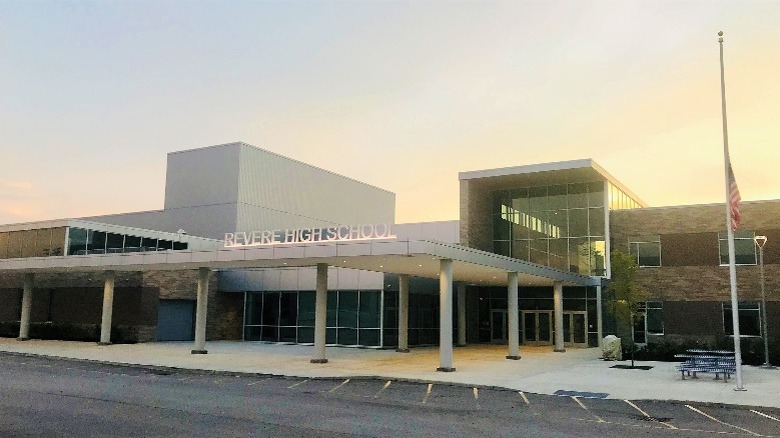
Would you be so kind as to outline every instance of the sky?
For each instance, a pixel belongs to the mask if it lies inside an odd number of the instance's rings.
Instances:
[[[650,206],[724,202],[725,193],[717,31],[724,34],[729,140],[734,171],[743,200],[780,199],[780,1],[598,1],[377,1],[203,1],[78,1],[0,0],[0,224],[158,209],[163,207],[166,154],[175,151],[242,141],[397,193],[396,223],[458,219],[458,172],[591,157]]]

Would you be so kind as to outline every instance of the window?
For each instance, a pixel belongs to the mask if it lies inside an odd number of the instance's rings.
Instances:
[[[740,337],[755,336],[761,336],[760,323],[760,305],[756,302],[739,302],[738,307],[739,323]],[[729,336],[733,336],[733,328],[732,307],[730,302],[723,303],[723,321],[725,334]]]
[[[735,265],[756,265],[756,246],[754,241],[755,231],[736,231],[734,235]],[[719,233],[719,243],[720,265],[729,265],[728,239],[726,231]]]
[[[656,267],[661,266],[661,260],[660,235],[646,235],[646,236],[629,237],[629,252],[636,257],[638,266],[643,267]]]
[[[657,301],[639,302],[639,309],[635,316],[634,331],[633,329],[634,342],[639,343],[647,343],[647,335],[664,335],[663,318],[663,303]]]

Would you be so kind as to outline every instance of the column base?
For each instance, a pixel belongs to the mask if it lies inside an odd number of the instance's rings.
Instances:
[[[328,359],[327,358],[323,358],[321,359],[311,359],[309,363],[320,364],[328,363]]]
[[[777,367],[767,363],[760,365],[760,368],[765,369],[769,369],[773,370],[778,368]]]
[[[102,346],[112,345],[112,343],[110,342],[104,342],[100,341],[102,342],[97,342],[97,345]]]
[[[465,344],[456,344],[455,347],[465,347],[468,345],[464,343]]]
[[[439,367],[435,370],[438,372],[455,372],[456,370],[456,368],[452,367]]]
[[[553,351],[558,353],[562,353],[566,351],[565,349],[554,349]]]
[[[20,341],[27,341],[31,339],[28,337],[18,337],[17,340]]]
[[[408,348],[406,349],[397,349],[394,351],[401,353],[408,353],[411,351]]]
[[[206,350],[191,350],[191,354],[206,354],[209,352]]]
[[[507,355],[509,356],[506,356],[506,359],[513,360],[520,360],[521,358],[522,357],[518,355],[516,356]]]

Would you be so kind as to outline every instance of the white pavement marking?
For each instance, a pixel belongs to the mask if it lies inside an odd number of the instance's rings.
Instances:
[[[657,420],[653,417],[640,408],[635,404],[628,400],[624,400],[624,402],[628,404],[634,408],[641,413],[644,417],[648,419],[664,425],[670,428],[671,429],[676,429],[678,428],[674,426],[665,422],[659,421]]]
[[[311,379],[306,379],[302,381],[294,384],[287,387],[287,389],[291,389],[296,387],[300,385],[309,381]]]
[[[392,382],[391,380],[388,380],[382,388],[372,397],[377,398],[378,398],[381,393],[388,387],[389,387]]]
[[[346,379],[338,385],[328,391],[329,393],[333,393],[334,392],[346,384],[350,381],[350,379]]]
[[[422,404],[426,404],[427,401],[431,393],[433,385],[432,383],[429,383],[427,387],[427,390],[425,395],[422,401]]]
[[[720,424],[735,428],[756,436],[762,436],[762,435],[744,428],[722,421],[696,408],[689,405],[684,405],[694,411]]]
[[[752,412],[759,415],[764,417],[775,421],[780,422],[780,419],[777,418],[761,412],[755,410],[751,410],[751,412]]]
[[[521,391],[519,391],[519,394],[527,405],[530,405],[530,402],[526,395]]]
[[[476,406],[479,410],[480,407],[479,400],[479,391],[477,387],[473,387],[473,393],[476,405]]]
[[[570,398],[574,400],[580,406],[585,410],[589,412],[592,416],[596,418],[596,419],[599,423],[603,423],[606,421],[601,418],[593,413],[581,402],[577,396],[570,396]]]
[[[270,376],[269,378],[265,378],[251,383],[247,384],[247,386],[252,386],[261,383],[270,379]]]

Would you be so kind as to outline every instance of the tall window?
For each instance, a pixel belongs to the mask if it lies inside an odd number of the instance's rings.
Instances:
[[[630,254],[634,255],[637,261],[638,266],[643,267],[656,267],[661,266],[661,256],[660,235],[646,235],[646,236],[629,237],[629,250]]]
[[[760,311],[760,305],[756,302],[740,302],[738,305],[739,323],[740,337],[749,336],[761,336]],[[723,319],[725,334],[733,337],[733,328],[732,307],[730,302],[723,303]]]
[[[755,231],[736,231],[734,235],[735,264],[740,265],[756,265],[756,246],[754,241]],[[719,243],[720,265],[729,265],[729,256],[727,234],[726,232],[719,232]]]
[[[633,334],[635,343],[647,343],[647,335],[664,335],[663,316],[663,303],[657,301],[639,302],[639,310],[635,317]]]
[[[604,181],[577,183],[500,190],[492,193],[493,229],[494,252],[511,257],[586,275],[605,275],[605,228]]]

